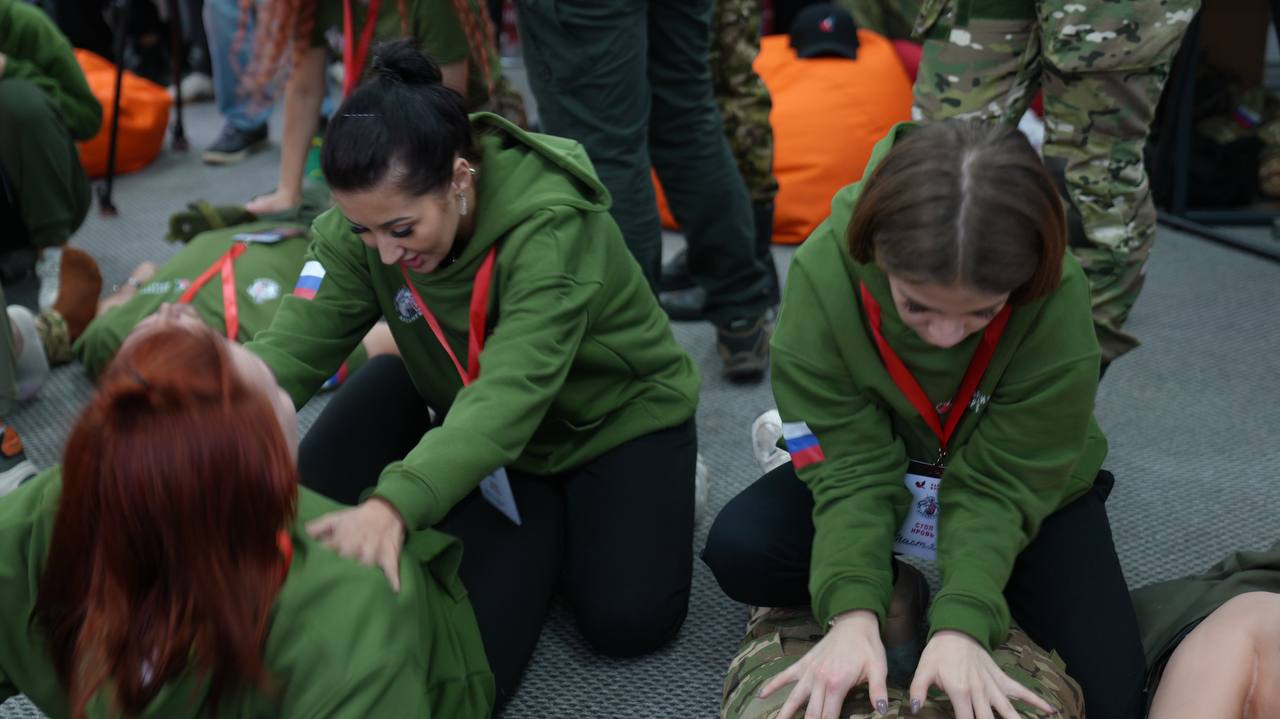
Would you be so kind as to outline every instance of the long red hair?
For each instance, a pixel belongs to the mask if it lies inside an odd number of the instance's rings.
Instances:
[[[62,470],[63,487],[33,620],[46,634],[51,658],[68,693],[72,716],[84,716],[88,702],[106,683],[114,709],[127,715],[140,714],[165,684],[190,669],[208,682],[212,707],[229,692],[251,686],[270,689],[261,656],[268,626],[268,612],[281,585],[281,558],[276,535],[296,516],[297,471],[268,397],[239,377],[223,339],[204,327],[168,325],[127,342],[100,379],[99,388],[79,418],[66,445]]]

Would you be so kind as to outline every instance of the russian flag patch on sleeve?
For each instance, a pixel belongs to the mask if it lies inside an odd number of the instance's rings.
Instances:
[[[312,260],[305,263],[292,295],[309,300],[315,297],[326,273],[320,262]]]
[[[815,464],[824,460],[825,456],[819,442],[806,423],[802,422],[783,422],[783,435],[786,446],[791,455],[793,466],[797,470],[811,464]]]

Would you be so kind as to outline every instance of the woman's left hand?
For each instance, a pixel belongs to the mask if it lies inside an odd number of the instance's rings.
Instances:
[[[924,702],[930,685],[937,685],[949,696],[956,719],[992,719],[995,715],[1005,719],[1019,719],[1020,715],[1012,706],[1010,699],[1018,699],[1048,714],[1055,714],[1053,708],[1040,697],[1007,675],[998,667],[985,647],[968,635],[954,630],[941,630],[936,633],[925,648],[917,667],[910,689],[913,714],[917,712]]]
[[[404,541],[405,525],[400,513],[387,501],[374,497],[356,507],[327,514],[308,523],[306,529],[309,534],[340,555],[383,570],[392,588],[397,594],[400,590],[399,560]]]

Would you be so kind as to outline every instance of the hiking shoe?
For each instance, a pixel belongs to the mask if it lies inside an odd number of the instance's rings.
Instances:
[[[668,316],[673,321],[700,321],[704,319],[704,308],[706,297],[705,291],[700,286],[693,286],[688,288],[664,291],[659,292],[659,303]]]
[[[723,376],[734,382],[757,382],[762,379],[768,366],[769,341],[772,329],[768,313],[764,313],[755,318],[745,318],[736,320],[726,325],[717,327],[717,346],[724,364],[723,369]]]
[[[217,140],[204,151],[202,158],[205,163],[215,165],[229,165],[239,163],[267,143],[268,128],[265,123],[259,127],[248,130],[240,130],[229,124],[225,125]]]
[[[751,438],[753,454],[763,474],[767,474],[777,468],[791,461],[790,453],[779,447],[779,442],[783,436],[783,430],[781,418],[777,409],[772,409],[758,416],[751,426]]]
[[[4,425],[0,425],[0,498],[13,491],[26,480],[37,474],[35,466],[26,458],[22,442],[14,428]]]
[[[929,591],[927,580],[915,567],[895,559],[894,564],[896,575],[889,609],[885,619],[883,638],[888,668],[888,681],[891,686],[905,687],[910,685],[924,647],[925,627],[925,611],[928,605]]]
[[[58,292],[51,308],[65,320],[70,341],[74,342],[84,331],[87,326],[95,317],[103,283],[99,268],[95,260],[85,252],[68,246],[61,252],[61,269]]]

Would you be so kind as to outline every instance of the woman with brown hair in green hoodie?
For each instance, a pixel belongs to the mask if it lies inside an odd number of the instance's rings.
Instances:
[[[1066,253],[1063,205],[1036,152],[1015,129],[956,121],[923,126],[900,124],[875,148],[864,179],[835,195],[830,215],[795,255],[773,343],[773,387],[791,460],[734,498],[716,519],[703,556],[727,594],[745,603],[766,606],[808,605],[827,633],[811,651],[763,688],[767,695],[794,681],[783,718],[808,703],[807,717],[834,717],[851,689],[867,683],[872,705],[887,710],[886,650],[880,634],[894,583],[894,553],[936,561],[943,581],[928,614],[930,633],[910,685],[911,705],[921,705],[931,684],[946,691],[958,717],[1016,717],[1011,698],[1045,707],[996,666],[988,652],[1006,640],[1012,617],[1038,646],[1058,653],[1083,691],[1089,717],[1134,717],[1141,711],[1143,657],[1134,613],[1113,544],[1103,502],[1114,480],[1101,467],[1107,444],[1093,416],[1100,352],[1091,324],[1088,284],[1077,262]]]
[[[501,698],[513,688],[531,655],[555,587],[560,587],[586,639],[604,653],[626,656],[652,651],[674,637],[685,617],[691,580],[698,377],[608,213],[609,198],[579,143],[528,133],[492,114],[465,115],[459,95],[444,87],[436,64],[402,41],[376,50],[370,78],[335,113],[324,142],[322,166],[336,205],[313,223],[313,244],[294,292],[283,300],[272,324],[245,347],[261,355],[299,406],[314,394],[379,318],[386,318],[403,360],[375,358],[341,388],[302,443],[300,463],[303,484],[355,507],[313,522],[312,533],[344,555],[385,568],[392,586],[405,529],[435,527],[460,537],[467,549],[459,572],[472,600]]]

